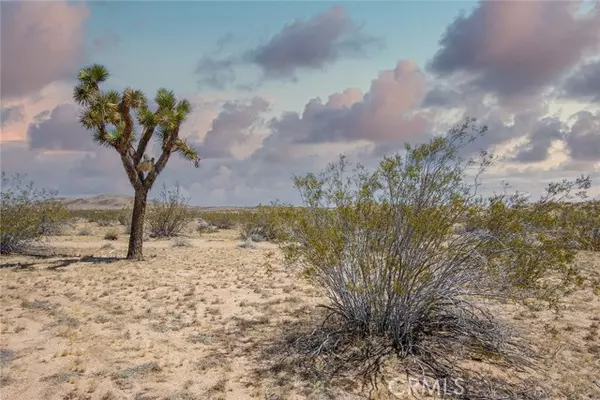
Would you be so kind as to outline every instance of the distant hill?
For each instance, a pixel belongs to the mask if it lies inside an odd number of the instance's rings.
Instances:
[[[58,198],[57,200],[70,210],[116,210],[132,204],[133,200],[133,196],[115,195],[100,195],[86,198]]]
[[[96,196],[83,198],[68,198],[62,197],[55,199],[70,210],[120,210],[127,206],[131,206],[133,203],[133,196],[115,195],[100,195]],[[190,206],[190,208],[209,211],[232,211],[241,210],[255,207],[219,207],[221,206],[208,207]],[[149,200],[149,203],[154,203],[154,200]]]

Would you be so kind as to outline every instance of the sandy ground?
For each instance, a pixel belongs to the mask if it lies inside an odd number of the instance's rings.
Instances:
[[[0,342],[1,398],[14,400],[57,399],[263,399],[385,398],[386,394],[367,394],[354,387],[324,387],[321,383],[308,381],[294,371],[282,378],[260,369],[266,361],[263,350],[287,332],[286,328],[307,318],[324,298],[297,274],[284,267],[278,249],[273,244],[259,243],[255,249],[240,248],[237,231],[225,231],[188,238],[187,247],[174,247],[174,241],[147,241],[145,247],[146,261],[137,263],[118,259],[126,253],[126,234],[105,248],[104,232],[115,227],[99,227],[88,223],[89,236],[55,236],[47,244],[63,255],[47,258],[17,256],[3,257],[0,278],[1,337]],[[570,295],[559,313],[535,307],[497,306],[497,314],[511,323],[534,345],[540,360],[533,374],[551,389],[548,399],[600,399],[600,254],[581,254],[578,261],[599,286],[588,285]]]

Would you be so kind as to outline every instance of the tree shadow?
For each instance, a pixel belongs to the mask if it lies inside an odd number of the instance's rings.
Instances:
[[[122,257],[108,257],[88,256],[83,256],[85,257],[81,257],[80,262],[84,262],[91,263],[95,264],[110,263],[126,260],[126,258]]]
[[[524,376],[514,381],[492,375],[488,372],[461,368],[463,362],[472,363],[474,351],[479,350],[476,343],[471,343],[467,340],[457,341],[453,338],[435,337],[425,339],[421,344],[423,351],[416,351],[411,356],[402,357],[390,346],[386,338],[368,337],[354,331],[339,318],[317,318],[313,315],[286,325],[280,332],[269,336],[268,341],[258,346],[257,363],[258,367],[253,371],[257,379],[269,379],[274,388],[290,381],[299,382],[307,387],[313,387],[318,382],[329,388],[327,393],[322,393],[323,398],[340,398],[340,389],[345,393],[360,393],[368,398],[381,391],[382,387],[390,388],[392,383],[398,385],[398,377],[411,377],[404,385],[416,386],[417,390],[430,391],[429,384],[443,382],[445,395],[451,395],[458,399],[469,400],[481,399],[540,400],[546,398],[539,383]],[[490,351],[479,359],[490,367],[513,371],[518,375],[534,368],[533,356],[525,347],[520,348]]]
[[[49,265],[43,269],[54,271],[60,271],[67,267],[77,263],[105,264],[124,260],[126,258],[116,257],[103,257],[91,256],[75,257],[61,258],[61,256],[55,255],[31,254],[26,254],[27,257],[43,260],[43,265]],[[0,269],[9,268],[14,268],[15,271],[34,270],[37,265],[42,265],[42,262],[14,261],[16,262],[5,262],[0,264]],[[50,261],[53,257],[58,259]]]

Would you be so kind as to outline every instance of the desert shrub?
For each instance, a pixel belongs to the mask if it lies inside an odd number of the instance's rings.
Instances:
[[[13,253],[26,251],[32,245],[39,241],[42,235],[55,231],[67,219],[67,213],[63,206],[52,199],[57,195],[56,191],[34,188],[33,182],[23,183],[24,176],[17,174],[10,178],[3,171],[1,178],[2,182],[0,212],[0,254]]]
[[[118,222],[125,227],[126,233],[130,233],[131,229],[131,225],[133,212],[131,207],[124,207],[120,212],[118,216]]]
[[[201,218],[200,219],[197,228],[197,232],[201,234],[208,233],[213,233],[217,231],[218,229],[210,223]]]
[[[94,233],[88,228],[82,228],[78,233],[79,236],[90,236]]]
[[[461,150],[486,128],[477,128],[471,118],[463,124],[451,130],[448,135],[431,139],[428,143],[413,147],[406,144],[406,153],[384,158],[375,172],[358,165],[352,170],[344,157],[319,174],[295,177],[294,184],[299,191],[304,208],[289,208],[285,211],[290,222],[286,242],[282,246],[288,262],[301,267],[306,275],[324,289],[331,303],[327,307],[344,322],[343,331],[356,333],[362,336],[385,338],[398,353],[405,355],[428,351],[421,344],[424,338],[439,337],[478,341],[481,348],[496,349],[505,336],[489,322],[494,319],[478,304],[480,298],[542,296],[546,298],[560,287],[571,283],[577,274],[572,262],[575,251],[558,245],[570,234],[550,212],[554,206],[571,197],[574,189],[589,187],[589,179],[551,184],[540,200],[531,203],[524,195],[506,193],[485,199],[477,195],[481,175],[495,160],[484,152],[474,159],[464,160],[459,157]],[[469,229],[454,235],[454,224],[469,220]],[[556,276],[557,285],[551,287],[545,278]]]
[[[110,230],[105,234],[104,239],[107,240],[111,240],[113,241],[118,240],[119,234],[116,230]]]
[[[39,229],[39,233],[44,236],[56,236],[64,234],[65,230],[64,229],[68,223],[68,213],[64,207],[59,204],[55,204],[52,206],[48,206],[53,209],[47,211],[49,212],[43,214],[40,219]]]
[[[163,184],[163,189],[159,195],[158,201],[149,208],[146,218],[148,229],[151,237],[165,238],[179,235],[193,220],[195,216],[193,212],[187,207],[189,199],[180,192],[180,187],[177,183],[173,189],[168,189]]]
[[[245,240],[249,238],[254,242],[269,241],[274,242],[282,237],[281,228],[281,224],[276,207],[270,207],[259,205],[257,209],[253,212],[248,214],[245,220],[240,223],[240,234],[242,239]]]
[[[565,223],[570,224],[575,232],[575,238],[573,242],[578,249],[590,251],[600,251],[600,200],[593,200],[577,204],[572,205],[564,211],[564,215]]]
[[[95,222],[101,227],[107,227],[112,225],[113,223],[113,221],[112,220],[104,219],[100,219]]]
[[[239,216],[234,212],[207,212],[202,214],[202,219],[208,222],[213,226],[219,229],[227,230],[228,229],[234,229],[239,222]]]

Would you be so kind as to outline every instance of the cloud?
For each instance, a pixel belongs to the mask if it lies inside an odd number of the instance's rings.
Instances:
[[[23,107],[19,105],[10,106],[4,107],[0,110],[0,127],[3,128],[7,126],[16,122],[20,122],[24,120]]]
[[[30,148],[34,149],[82,151],[94,149],[95,145],[92,140],[90,133],[81,127],[78,120],[78,108],[71,104],[62,104],[55,107],[52,111],[48,111],[38,114],[28,128],[28,136]]]
[[[27,141],[27,133],[29,126],[40,113],[51,110],[58,104],[68,103],[72,103],[72,88],[69,84],[62,82],[55,82],[46,86],[34,95],[14,100],[8,100],[2,99],[3,112],[12,114],[9,120],[4,121],[4,114],[2,117],[3,122],[2,127],[2,133],[0,137],[0,144],[17,141]],[[5,109],[12,109],[16,112],[9,112]]]
[[[429,67],[432,71],[442,77],[457,75],[468,81],[470,86],[506,97],[535,93],[554,83],[586,56],[598,52],[600,43],[600,5],[596,4],[594,8],[583,15],[577,15],[581,1],[521,1],[517,2],[499,1],[482,1],[470,15],[458,17],[447,29],[440,42],[441,47],[430,62]]]
[[[566,137],[566,141],[571,157],[575,160],[595,162],[600,160],[600,110],[594,114],[589,111],[581,111],[572,117],[575,121]]]
[[[567,97],[581,100],[585,100],[600,103],[600,60],[584,64],[579,68],[567,79],[563,89],[563,94]]]
[[[421,101],[425,88],[425,76],[411,60],[400,60],[394,69],[381,72],[378,77],[372,81],[369,92],[363,96],[359,90],[351,88],[341,93],[334,93],[324,105],[320,99],[312,99],[306,105],[302,114],[294,112],[288,112],[270,122],[270,127],[273,135],[292,143],[347,142],[361,140],[376,142],[391,140],[408,140],[422,135],[429,125],[427,114],[416,111],[417,107]]]
[[[287,25],[267,43],[260,46],[246,53],[245,58],[250,62],[260,67],[267,78],[294,78],[297,69],[321,69],[343,57],[360,56],[371,46],[377,43],[376,39],[362,33],[360,26],[349,17],[343,7],[335,6],[325,12],[305,21],[299,20]]]
[[[382,43],[380,39],[365,34],[359,24],[350,18],[342,6],[335,6],[307,20],[299,19],[285,26],[268,41],[242,53],[219,59],[209,56],[203,56],[197,66],[196,73],[200,76],[199,83],[205,85],[221,89],[236,79],[234,67],[252,64],[261,70],[264,80],[282,80],[297,81],[296,73],[302,70],[321,70],[343,58],[365,56],[370,51],[381,47]],[[218,43],[218,53],[222,50],[224,44],[232,40],[228,37]]]
[[[0,73],[2,84],[2,99],[12,99],[32,94],[54,81],[72,78],[85,58],[84,46],[85,42],[84,22],[88,15],[88,6],[84,3],[72,3],[64,1],[42,2],[21,2],[1,2],[1,42],[0,51],[2,62]]]
[[[234,66],[236,65],[236,61],[232,58],[219,59],[215,59],[209,56],[203,56],[197,65],[196,72],[200,77],[198,83],[202,86],[207,86],[215,89],[222,90],[230,83],[235,80],[235,73]]]
[[[241,102],[225,102],[223,109],[213,121],[210,129],[199,146],[199,153],[203,159],[210,158],[228,158],[233,156],[232,150],[234,146],[247,143],[255,128],[257,128],[262,122],[261,114],[269,110],[269,102],[261,97],[254,97],[248,105]]]
[[[426,94],[421,105],[423,107],[429,107],[452,108],[464,106],[463,97],[460,92],[452,88],[448,87],[441,86],[437,86],[428,91]]]
[[[563,139],[564,134],[563,131],[564,124],[558,118],[548,117],[538,121],[537,125],[534,129],[531,134],[527,135],[528,141],[525,145],[521,146],[513,159],[518,162],[525,163],[530,163],[539,162],[547,160],[550,155],[550,150],[551,146],[554,141]]]

